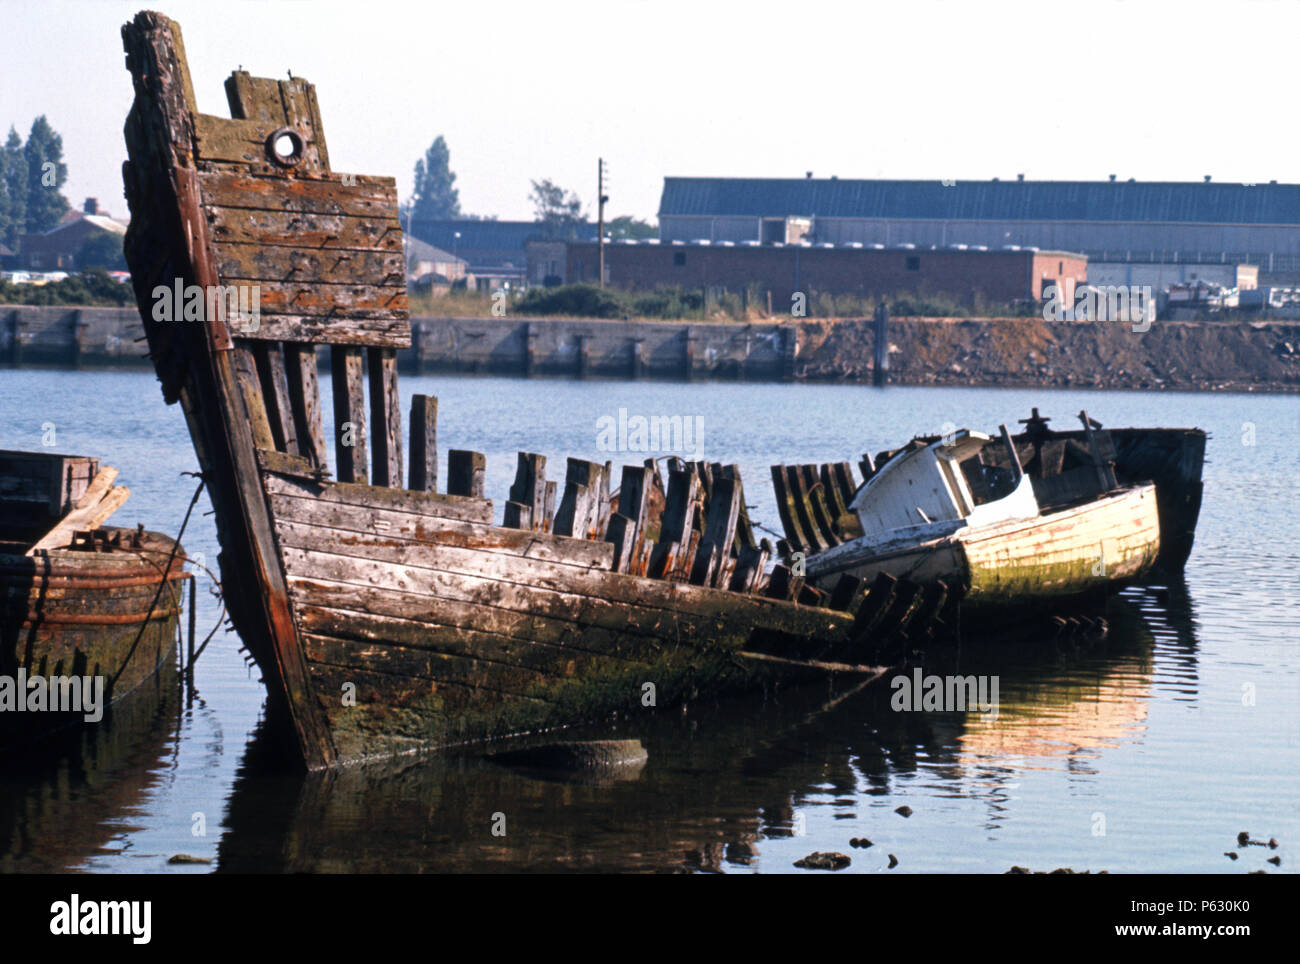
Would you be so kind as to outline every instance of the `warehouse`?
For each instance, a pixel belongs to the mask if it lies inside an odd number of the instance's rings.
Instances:
[[[1202,263],[1258,265],[1262,277],[1300,272],[1300,185],[1197,182],[1141,182],[1111,177],[1106,181],[956,180],[861,180],[809,177],[792,179],[666,177],[659,212],[661,241],[692,241],[852,243],[946,248],[958,244],[996,248],[1012,245],[1081,252],[1097,263]]]
[[[1066,298],[1073,298],[1074,287],[1087,281],[1087,259],[1081,254],[1057,251],[898,247],[892,248],[847,245],[698,243],[623,242],[605,245],[605,283],[628,290],[648,290],[660,287],[705,288],[769,295],[776,311],[789,312],[797,291],[805,294],[805,301],[822,294],[869,297],[940,296],[969,305],[1009,306],[1039,300],[1050,285],[1059,285]],[[560,277],[567,283],[595,282],[599,278],[600,248],[595,242],[572,242],[566,245]],[[552,264],[556,255],[549,247],[545,253]]]

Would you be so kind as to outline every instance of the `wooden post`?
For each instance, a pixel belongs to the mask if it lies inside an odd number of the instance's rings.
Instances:
[[[319,468],[327,467],[327,451],[324,437],[315,346],[310,343],[286,343],[284,345],[284,363],[299,452]]]
[[[11,314],[10,319],[11,338],[10,345],[10,363],[14,368],[21,367],[23,352],[22,330],[25,324],[21,317],[18,309],[14,309]]]
[[[71,312],[69,322],[70,341],[69,346],[69,360],[71,368],[76,369],[81,368],[82,350],[82,333],[86,327],[86,323],[82,319],[82,309],[78,308]]]
[[[482,453],[463,450],[448,450],[448,461],[447,494],[479,498],[484,498],[485,457]]]
[[[289,396],[289,387],[284,355],[279,343],[258,341],[251,345],[275,449],[290,454],[298,454],[296,428]]]
[[[196,573],[190,573],[190,584],[188,616],[188,636],[186,666],[186,680],[192,688],[194,680],[193,671],[195,656],[197,577]]]
[[[554,519],[554,534],[589,539],[599,513],[599,500],[601,496],[601,479],[605,469],[599,464],[569,457],[567,464],[565,489]]]
[[[372,485],[401,488],[402,482],[402,438],[395,348],[368,348],[372,454]]]
[[[533,375],[535,359],[535,346],[536,334],[531,323],[525,321],[522,326],[522,334],[524,349],[522,372],[527,377]]]
[[[695,337],[691,332],[690,328],[686,327],[683,332],[684,346],[683,369],[683,379],[690,380],[693,376],[695,357]]]
[[[575,334],[577,349],[577,377],[582,378],[586,377],[589,373],[589,350],[588,343],[591,336],[587,334]]]
[[[546,457],[540,454],[519,452],[516,478],[509,491],[509,500],[505,506],[504,526],[512,528],[541,530],[550,521],[545,517],[546,487],[545,471]]]
[[[365,395],[363,373],[362,348],[337,345],[331,348],[332,382],[337,477],[340,482],[368,483],[368,458],[366,440]]]
[[[412,397],[410,421],[410,443],[409,488],[416,491],[435,492],[437,488],[437,397],[417,394]]]

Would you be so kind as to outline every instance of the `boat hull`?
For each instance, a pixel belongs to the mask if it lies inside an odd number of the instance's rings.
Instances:
[[[1055,604],[1115,589],[1150,572],[1160,554],[1161,535],[1155,485],[1138,486],[1080,505],[1049,512],[1035,518],[964,530],[914,547],[867,559],[818,576],[817,584],[829,589],[846,573],[868,583],[882,573],[923,586],[941,582],[962,594],[963,621],[1007,609],[1022,610],[1040,604]]]
[[[163,666],[176,659],[179,615],[181,610],[184,552],[178,549],[170,569],[164,574],[174,542],[161,534],[145,533],[140,550],[118,549],[105,553],[63,549],[51,550],[42,558],[10,553],[0,555],[0,602],[4,606],[0,624],[0,676],[10,678],[102,677],[104,704],[119,701],[154,677]],[[16,709],[0,713],[0,746],[20,745],[51,731],[84,721],[84,712],[25,711]]]

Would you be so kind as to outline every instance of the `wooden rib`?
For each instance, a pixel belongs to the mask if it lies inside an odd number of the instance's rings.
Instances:
[[[306,456],[317,468],[326,468],[328,461],[319,388],[315,345],[303,343],[284,343],[283,348],[285,370],[299,454]]]
[[[331,346],[332,387],[337,475],[338,481],[365,483],[368,479],[367,431],[365,407],[365,385],[362,352],[359,347]],[[351,426],[352,445],[346,445],[345,426]]]
[[[263,342],[252,345],[251,349],[256,365],[263,399],[265,404],[274,446],[277,451],[295,455],[300,454],[297,441],[296,426],[289,394],[289,387],[284,356],[278,343]]]
[[[453,449],[448,452],[447,494],[482,499],[484,495],[485,457],[483,453]]]
[[[778,510],[790,553],[804,551],[811,546],[811,539],[804,531],[799,515],[796,511],[794,495],[789,480],[788,467],[784,465],[772,465],[771,470],[772,482]]]
[[[242,343],[233,348],[231,352],[235,380],[243,399],[246,419],[251,429],[255,448],[272,450],[276,448],[257,365],[251,350]]]
[[[403,467],[401,414],[396,356],[393,348],[367,348],[368,375],[371,427],[370,439],[372,459],[371,483],[376,486],[401,487],[403,480]]]
[[[735,479],[725,478],[715,478],[703,536],[692,566],[690,581],[696,585],[726,585],[729,574],[730,551],[734,537],[741,499],[741,486]]]
[[[436,492],[438,469],[437,442],[437,398],[421,394],[416,394],[412,396],[410,426],[409,488],[418,491]]]

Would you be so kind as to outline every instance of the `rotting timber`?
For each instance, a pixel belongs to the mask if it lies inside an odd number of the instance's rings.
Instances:
[[[546,479],[546,457],[522,452],[500,525],[484,490],[484,456],[473,451],[449,450],[439,493],[435,398],[414,395],[409,423],[409,476],[405,476],[395,352],[411,342],[395,181],[332,171],[313,86],[301,79],[266,80],[235,71],[225,83],[231,119],[198,113],[178,24],[148,11],[122,29],[136,96],[127,121],[124,179],[132,216],[125,249],[152,356],[167,402],[181,402],[215,511],[223,587],[234,625],[262,670],[275,710],[287,712],[298,753],[309,768],[593,720],[639,704],[649,682],[659,704],[762,680],[831,673],[870,678],[885,647],[924,640],[956,624],[947,617],[961,596],[917,597],[883,621],[867,617],[881,602],[865,593],[820,592],[782,566],[767,572],[774,548],[754,535],[737,466],[669,459],[665,479],[654,462],[621,467],[569,458],[562,482]],[[209,292],[256,285],[261,312],[253,319],[211,314],[200,324],[154,320],[155,294],[190,287]],[[332,385],[334,466],[330,468],[317,371],[317,347],[326,349]],[[832,483],[852,494],[852,471]]]
[[[42,677],[51,691],[53,677],[104,677],[103,703],[114,704],[146,684],[176,657],[185,555],[173,538],[139,528],[131,530],[103,525],[130,492],[113,484],[118,470],[100,466],[99,459],[40,452],[0,451],[0,675],[12,679]],[[24,747],[53,730],[81,722],[84,713],[60,712],[0,712],[0,748]]]

